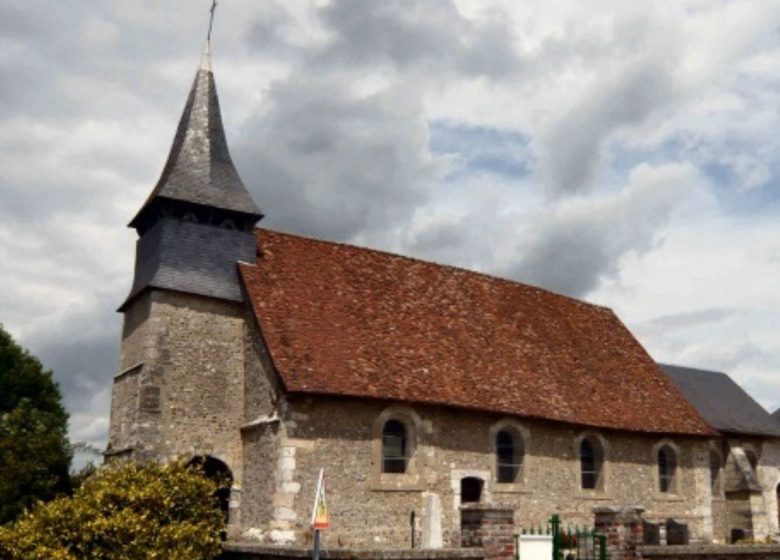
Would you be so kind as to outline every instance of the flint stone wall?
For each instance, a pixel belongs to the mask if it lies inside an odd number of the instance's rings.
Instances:
[[[659,494],[654,448],[663,438],[659,436],[600,431],[607,445],[604,491],[584,491],[580,489],[579,461],[575,441],[586,429],[540,421],[520,421],[519,426],[528,433],[522,481],[516,484],[497,484],[490,430],[506,418],[496,415],[438,407],[406,406],[356,399],[290,397],[281,408],[276,460],[267,459],[265,464],[247,462],[244,480],[245,493],[274,479],[277,487],[274,497],[285,504],[275,509],[271,519],[258,515],[242,515],[241,533],[269,542],[272,530],[286,539],[281,543],[300,545],[306,542],[318,469],[325,467],[332,529],[323,536],[323,547],[404,548],[420,540],[420,531],[428,496],[435,494],[440,498],[443,541],[445,547],[460,546],[460,480],[470,475],[484,479],[483,502],[514,506],[516,528],[544,526],[553,513],[558,513],[566,524],[592,526],[594,506],[641,504],[648,519],[673,519],[689,525],[692,539],[709,539],[712,528],[707,441],[699,438],[672,438],[680,452],[677,491],[675,495]],[[415,451],[407,475],[380,474],[378,419],[389,411],[405,420],[416,435]],[[252,441],[245,441],[247,457],[254,453]]]
[[[196,455],[209,455],[221,460],[231,469],[240,494],[242,459],[240,427],[243,421],[243,407],[245,312],[243,305],[203,297],[153,290],[135,299],[125,311],[120,370],[139,365],[138,371],[130,375],[124,374],[115,380],[109,450],[131,450],[128,455],[137,460],[155,459],[159,460],[188,459]]]

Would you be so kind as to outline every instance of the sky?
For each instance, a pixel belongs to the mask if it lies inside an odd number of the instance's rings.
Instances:
[[[522,2],[507,0],[222,0],[216,14],[213,38],[214,69],[228,138],[237,169],[265,214],[264,227],[387,250],[515,279],[612,308],[657,361],[728,372],[768,410],[780,405],[780,1],[675,0],[651,2],[553,0]],[[130,290],[136,234],[126,226],[158,179],[200,57],[208,24],[209,0],[33,0],[0,3],[0,323],[53,370],[71,414],[70,438],[102,447],[106,441],[112,379],[117,372],[122,316],[115,311]]]

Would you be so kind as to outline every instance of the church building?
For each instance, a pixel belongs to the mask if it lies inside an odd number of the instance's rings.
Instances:
[[[224,497],[230,538],[300,546],[309,544],[311,512],[319,469],[325,468],[331,523],[322,546],[362,548],[459,547],[462,512],[474,504],[500,504],[514,508],[517,528],[544,525],[553,513],[573,525],[592,525],[594,507],[640,505],[651,522],[672,519],[687,526],[692,541],[724,540],[731,527],[714,506],[723,490],[712,483],[712,451],[726,452],[722,427],[707,416],[645,350],[611,310],[534,287],[475,272],[364,248],[259,228],[263,214],[241,180],[228,150],[207,44],[160,180],[129,225],[138,233],[133,287],[120,309],[124,316],[119,374],[114,378],[108,460],[196,460],[231,477],[230,495]],[[761,445],[778,433],[747,436],[735,468],[744,470],[749,447],[759,456]],[[761,494],[750,480],[739,499],[749,506]],[[772,521],[766,513],[762,533],[778,532],[776,503]]]

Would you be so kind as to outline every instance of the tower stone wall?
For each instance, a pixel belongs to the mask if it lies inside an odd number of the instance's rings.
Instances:
[[[122,366],[125,371],[115,378],[109,451],[128,455],[137,460],[168,460],[206,455],[221,459],[233,472],[234,478],[241,479],[241,453],[240,428],[243,421],[245,319],[243,305],[234,303],[173,292],[154,290],[133,302],[127,309],[122,346]]]

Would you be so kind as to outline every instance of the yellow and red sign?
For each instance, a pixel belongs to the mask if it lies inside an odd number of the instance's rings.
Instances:
[[[319,477],[312,516],[312,525],[315,530],[321,530],[328,529],[329,525],[329,516],[326,499],[324,469],[320,469]]]

